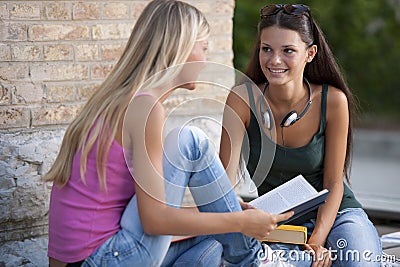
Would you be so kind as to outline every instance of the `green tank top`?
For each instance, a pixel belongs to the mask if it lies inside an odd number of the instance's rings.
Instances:
[[[249,148],[246,150],[242,145],[242,153],[246,154],[248,158],[247,166],[250,176],[255,181],[263,181],[259,183],[255,182],[258,187],[258,194],[261,195],[284,183],[300,174],[318,191],[323,189],[324,158],[326,119],[326,112],[328,85],[323,83],[321,105],[321,116],[319,129],[312,139],[307,145],[297,148],[287,148],[273,142],[259,126],[259,122],[255,114],[256,108],[254,97],[250,84],[246,83],[251,110],[250,126],[246,129]],[[361,207],[350,188],[344,182],[344,192],[339,210],[347,208],[356,208]],[[291,224],[302,224],[310,219],[315,219],[317,215],[317,210],[315,210],[291,222]],[[276,150],[271,164],[261,164],[264,162],[271,162],[266,150],[272,151]]]

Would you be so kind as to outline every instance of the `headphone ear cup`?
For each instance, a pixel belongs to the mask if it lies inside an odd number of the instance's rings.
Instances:
[[[291,111],[285,116],[280,124],[281,127],[288,127],[292,125],[297,121],[298,117],[297,113],[295,111]]]
[[[262,121],[264,126],[269,130],[271,130],[273,126],[273,123],[271,118],[271,114],[268,108],[264,113],[262,117]]]

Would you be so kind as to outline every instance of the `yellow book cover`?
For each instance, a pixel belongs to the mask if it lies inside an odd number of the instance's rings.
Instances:
[[[268,237],[260,241],[271,242],[289,243],[294,244],[306,244],[307,240],[307,228],[303,226],[287,225],[281,225],[269,233]]]

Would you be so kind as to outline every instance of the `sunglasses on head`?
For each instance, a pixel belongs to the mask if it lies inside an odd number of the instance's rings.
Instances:
[[[299,16],[303,15],[307,13],[311,16],[310,9],[307,5],[299,4],[276,4],[274,5],[268,5],[264,7],[260,10],[260,17],[263,18],[274,15],[281,11],[286,14],[297,16]]]
[[[301,4],[275,4],[273,5],[268,5],[261,8],[260,13],[260,18],[262,19],[271,16],[275,15],[281,11],[286,14],[295,16],[299,16],[306,15],[309,19],[312,32],[314,27],[310,9],[309,6]]]

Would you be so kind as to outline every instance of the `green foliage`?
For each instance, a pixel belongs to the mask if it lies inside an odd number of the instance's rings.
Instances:
[[[321,27],[325,34],[333,52],[351,88],[360,101],[362,116],[366,118],[371,117],[386,117],[400,121],[400,10],[400,2],[392,0],[376,0],[372,1],[360,0],[343,0],[327,1],[315,0],[304,2],[311,7],[313,16]],[[241,71],[245,69],[253,44],[259,17],[259,10],[262,6],[272,3],[254,0],[236,0],[236,6],[234,20],[234,66]],[[283,1],[280,3],[295,3],[295,1]]]
[[[245,69],[249,56],[254,44],[254,38],[256,34],[257,30],[257,25],[259,14],[259,10],[258,5],[260,1],[256,0],[236,0],[236,4],[234,17],[233,28],[233,36],[234,64],[237,69],[242,71]]]

